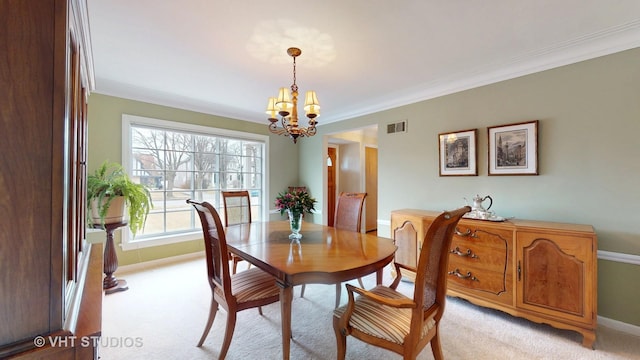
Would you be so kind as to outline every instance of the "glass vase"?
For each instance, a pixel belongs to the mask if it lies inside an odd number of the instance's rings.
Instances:
[[[292,233],[289,235],[289,239],[299,239],[303,236],[300,233],[301,228],[302,224],[302,220],[303,214],[301,213],[295,212],[291,210],[287,210],[288,215],[289,217],[290,229]]]

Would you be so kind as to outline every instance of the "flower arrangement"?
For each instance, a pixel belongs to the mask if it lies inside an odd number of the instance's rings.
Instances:
[[[303,190],[299,191],[288,191],[280,194],[276,197],[275,206],[283,216],[287,209],[288,210],[295,214],[312,213],[315,209],[316,198],[311,197],[306,191]]]

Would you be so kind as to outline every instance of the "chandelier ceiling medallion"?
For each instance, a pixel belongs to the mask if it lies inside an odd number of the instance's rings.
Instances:
[[[278,98],[270,97],[268,101],[268,105],[266,113],[269,115],[269,130],[273,133],[290,137],[296,144],[299,137],[309,137],[316,134],[316,117],[318,117],[320,108],[315,91],[306,91],[304,109],[308,118],[309,118],[308,127],[300,127],[298,121],[297,103],[298,93],[298,87],[296,83],[296,59],[301,53],[301,49],[292,47],[287,50],[287,54],[293,58],[293,83],[291,86],[291,94],[289,94],[289,90],[285,87],[280,88]],[[276,114],[281,115],[280,123],[281,127],[278,127],[278,121]]]

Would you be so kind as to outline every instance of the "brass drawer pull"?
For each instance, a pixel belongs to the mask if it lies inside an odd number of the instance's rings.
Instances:
[[[456,227],[455,230],[455,234],[462,237],[467,237],[476,238],[478,237],[475,232],[476,231],[472,232],[471,229],[467,229],[467,231],[463,233]]]
[[[459,248],[460,247],[456,247],[455,249],[450,250],[450,253],[462,257],[479,258],[477,255],[473,253],[471,249],[467,249],[467,251],[466,252],[462,252]]]
[[[454,275],[462,279],[467,279],[471,281],[479,281],[475,276],[474,277],[470,271],[468,271],[466,275],[461,273],[460,272],[458,268],[457,268],[453,271],[449,271],[448,274],[450,275]]]

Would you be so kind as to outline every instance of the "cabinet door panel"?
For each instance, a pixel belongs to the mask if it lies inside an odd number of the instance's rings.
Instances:
[[[58,302],[62,289],[59,271],[61,265],[58,260],[62,251],[56,246],[61,239],[58,233],[60,217],[60,190],[63,185],[56,171],[58,165],[50,161],[59,151],[56,140],[57,132],[62,126],[62,119],[52,115],[52,105],[59,105],[60,101],[52,95],[52,90],[56,84],[52,71],[55,67],[54,54],[55,29],[59,22],[51,12],[55,5],[54,1],[23,1],[0,1],[0,43],[3,50],[0,65],[1,90],[0,113],[0,207],[0,358],[4,358],[3,346],[28,340],[62,326],[62,305]]]
[[[594,309],[594,305],[586,290],[594,285],[590,278],[594,265],[591,253],[591,238],[550,234],[530,233],[522,232],[517,235],[518,249],[518,306],[561,317],[591,323]]]
[[[394,239],[395,243],[398,248],[395,254],[394,262],[402,265],[414,271],[417,269],[417,245],[418,247],[417,232],[411,221],[406,221],[398,228],[394,229]]]

